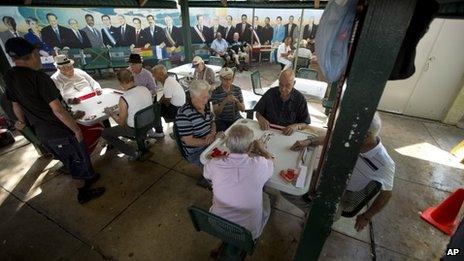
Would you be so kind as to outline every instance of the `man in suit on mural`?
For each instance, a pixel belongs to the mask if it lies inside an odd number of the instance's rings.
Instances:
[[[226,39],[229,43],[230,44],[234,42],[233,37],[234,33],[236,32],[235,28],[233,24],[233,19],[231,15],[227,15],[226,20],[226,25],[224,29],[224,35],[223,33],[224,39]]]
[[[294,24],[294,17],[292,14],[289,18],[288,23],[284,26],[285,30],[285,38],[289,36],[290,37],[292,38],[293,41],[295,30],[298,30],[296,24]]]
[[[253,39],[254,43],[258,44],[262,44],[262,32],[263,28],[260,24],[259,26],[259,20],[258,16],[254,16],[253,33]]]
[[[86,48],[90,48],[91,44],[89,39],[84,31],[79,29],[79,25],[76,19],[72,18],[68,20],[68,23],[71,29],[71,32],[66,37],[67,40],[68,38],[68,47],[73,48],[82,48],[80,49]]]
[[[117,46],[117,39],[119,39],[119,35],[118,28],[112,26],[111,22],[111,18],[107,15],[102,15],[101,18],[102,22],[104,26],[101,30],[101,33],[103,40],[104,45],[113,47]]]
[[[146,48],[150,47],[151,46],[157,46],[164,47],[163,42],[165,42],[165,39],[163,30],[164,29],[159,26],[156,25],[156,23],[155,19],[153,15],[148,15],[146,18],[149,25],[149,26],[143,29],[143,33],[145,36],[145,42],[144,44]]]
[[[141,27],[141,20],[138,18],[134,18],[133,21],[134,26],[135,30],[135,40],[134,44],[136,48],[138,48],[145,47],[143,46],[147,43],[148,39],[145,39],[149,37],[149,36],[144,33]]]
[[[85,20],[87,25],[83,28],[82,27],[82,31],[84,31],[88,38],[92,47],[104,47],[103,39],[100,31],[93,26],[95,26],[94,17],[90,14],[86,14],[85,16]]]
[[[210,28],[204,25],[204,16],[202,15],[197,15],[196,17],[197,21],[197,25],[191,28],[192,43],[197,44],[208,43],[208,44],[212,42],[211,35],[212,35],[211,30]]]
[[[165,42],[167,47],[169,48],[176,47],[183,45],[183,41],[181,32],[180,28],[177,27],[173,25],[173,20],[171,16],[166,16],[164,20],[165,20],[165,24],[166,26],[164,29],[165,36],[166,40]]]
[[[219,32],[223,37],[225,34],[225,27],[219,24],[219,17],[215,16],[212,19],[212,24],[210,33],[212,34],[208,37],[211,39],[213,39],[214,42],[214,38],[216,38],[216,34]]]
[[[270,19],[271,18],[267,17],[265,19],[265,24],[263,28],[262,29],[262,39],[261,37],[262,44],[266,45],[270,45],[272,41],[273,35],[273,30],[274,30],[270,24]]]
[[[2,19],[3,22],[7,29],[6,31],[0,32],[0,39],[4,42],[2,43],[6,43],[7,40],[11,38],[20,37],[20,35],[16,28],[17,26],[16,22],[13,17],[9,16],[4,16]]]
[[[59,25],[57,16],[53,13],[46,14],[46,18],[49,24],[49,25],[44,27],[41,32],[42,32],[42,38],[45,43],[53,48],[55,47],[62,48],[69,45],[69,41],[67,38],[68,35],[74,34],[71,29]]]
[[[118,47],[119,46],[128,46],[135,45],[135,28],[126,23],[126,19],[123,15],[119,14],[118,16],[117,14],[118,21],[120,25],[117,29],[119,31],[119,35],[118,39],[116,39]]]
[[[235,31],[239,33],[239,41],[242,42],[251,43],[251,26],[247,21],[247,16],[246,14],[242,14],[241,19],[241,23],[238,23],[235,28],[237,30]]]

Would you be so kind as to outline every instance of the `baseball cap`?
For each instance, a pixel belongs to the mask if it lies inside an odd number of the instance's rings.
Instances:
[[[29,54],[31,54],[34,50],[38,48],[37,46],[33,45],[29,42],[23,38],[19,37],[14,37],[16,38],[11,38],[6,41],[5,46],[6,53],[11,57],[14,58],[20,58]]]
[[[195,56],[192,61],[192,67],[194,67],[198,65],[200,63],[204,63],[203,59],[199,56]]]

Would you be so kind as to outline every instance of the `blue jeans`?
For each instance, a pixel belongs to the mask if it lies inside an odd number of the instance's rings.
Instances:
[[[203,165],[200,160],[201,152],[202,154],[203,150],[201,150],[187,156],[187,161],[190,163],[194,164],[198,166],[202,169],[203,169]]]
[[[95,173],[92,166],[91,161],[84,142],[78,142],[74,135],[70,135],[68,136],[59,138],[51,139],[41,139],[43,144],[56,158],[60,160],[69,171],[73,179],[86,180],[91,179],[95,177]]]

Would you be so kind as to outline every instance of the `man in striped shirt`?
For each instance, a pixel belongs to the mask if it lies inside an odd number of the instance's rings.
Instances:
[[[373,216],[380,212],[389,201],[392,194],[395,170],[395,163],[391,158],[382,143],[379,136],[381,125],[381,121],[377,112],[373,119],[365,139],[361,147],[359,155],[346,188],[344,195],[341,200],[339,209],[336,218],[339,218],[344,206],[349,205],[356,193],[364,188],[372,181],[376,181],[381,184],[381,188],[380,192],[376,197],[374,201],[364,213],[357,215],[356,219],[355,228],[358,231],[362,230],[369,222]],[[318,146],[324,144],[325,134],[321,133],[318,137],[311,137],[306,140],[298,141],[291,147],[291,150],[300,150],[309,146]],[[303,202],[302,197],[296,198],[283,193],[284,197],[304,211],[308,210],[308,204]],[[312,129],[313,127],[307,125],[306,129]],[[321,132],[321,130],[316,131]]]
[[[175,125],[178,131],[178,135],[182,144],[182,149],[186,158],[189,162],[197,165],[203,167],[200,161],[200,155],[206,148],[210,144],[215,140],[216,132],[216,126],[214,122],[214,117],[208,104],[209,90],[210,86],[205,80],[193,80],[191,84],[189,92],[190,94],[190,100],[182,106],[179,110],[175,120]]]

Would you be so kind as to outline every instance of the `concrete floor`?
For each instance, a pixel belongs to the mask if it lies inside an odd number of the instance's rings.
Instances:
[[[13,147],[0,149],[0,260],[54,260],[58,259],[93,260],[209,260],[209,251],[220,243],[211,236],[195,231],[188,216],[186,207],[193,204],[208,209],[212,193],[195,185],[201,170],[183,161],[174,142],[168,137],[153,143],[149,154],[140,162],[129,163],[125,157],[120,157],[115,151],[94,157],[95,169],[103,175],[98,184],[107,187],[107,192],[103,197],[82,206],[76,203],[76,193],[68,175],[57,174],[58,162],[38,158],[34,148],[19,135]],[[359,234],[353,230],[354,219],[341,219],[333,226],[333,231],[326,242],[320,260],[371,260],[375,254],[377,260],[403,260],[407,259],[436,260],[442,255],[449,238],[420,219],[419,212],[440,202],[456,188],[464,186],[464,165],[455,163],[447,152],[464,137],[464,132],[457,128],[429,121],[383,113],[382,140],[397,166],[393,195],[389,204],[372,222],[372,236],[367,228]],[[271,216],[256,250],[249,260],[292,260],[304,222],[303,213],[280,197],[274,206]],[[263,87],[276,80],[278,68],[267,66],[263,76]],[[245,89],[250,89],[249,71],[238,75],[235,82]],[[103,87],[115,87],[115,80],[101,80]],[[313,108],[322,112],[320,104],[312,103]]]

